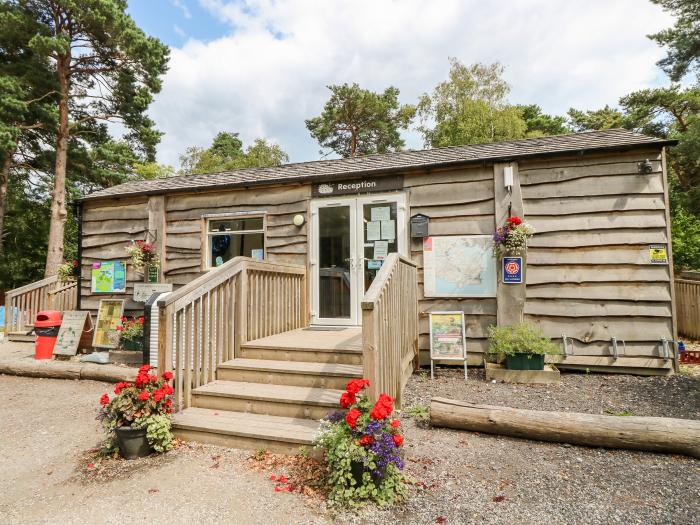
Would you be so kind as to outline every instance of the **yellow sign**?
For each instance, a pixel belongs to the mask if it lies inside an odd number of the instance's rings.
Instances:
[[[94,331],[93,346],[99,348],[117,348],[119,341],[119,333],[117,328],[120,324],[120,319],[123,314],[124,300],[101,300],[99,306],[96,324]]]
[[[668,258],[666,245],[649,245],[649,255],[651,264],[668,264]]]
[[[466,359],[466,342],[465,335],[464,316],[463,312],[432,312],[429,314],[430,320],[430,337],[431,359],[449,359],[462,360]]]

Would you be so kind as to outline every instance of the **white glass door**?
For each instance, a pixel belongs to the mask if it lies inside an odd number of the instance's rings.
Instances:
[[[382,266],[387,255],[394,252],[405,254],[407,250],[405,226],[405,198],[403,194],[393,194],[362,197],[352,197],[311,201],[312,226],[311,261],[312,301],[312,323],[326,325],[359,325],[361,321],[361,300]]]

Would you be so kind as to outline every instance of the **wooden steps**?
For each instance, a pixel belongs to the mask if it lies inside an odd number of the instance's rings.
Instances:
[[[342,391],[338,390],[280,385],[276,385],[218,380],[200,387],[192,391],[192,405],[198,407],[278,416],[297,417],[312,419],[321,419],[330,411],[337,406]]]
[[[15,342],[32,342],[32,343],[36,341],[36,336],[32,333],[28,335],[26,331],[24,332],[11,332],[7,334],[6,333],[8,341]]]
[[[319,424],[314,420],[225,411],[191,407],[173,416],[173,424],[180,438],[239,448],[256,449],[262,448],[275,452],[292,454],[297,453],[300,446],[311,446]]]
[[[355,327],[337,331],[296,330],[242,344],[240,356],[217,366],[216,380],[191,390],[191,406],[176,415],[173,420],[175,434],[184,439],[240,448],[261,449],[285,453],[297,453],[299,446],[311,446],[320,419],[339,406],[338,402],[348,380],[362,377],[361,329]]]
[[[259,359],[248,359],[240,358],[223,363],[217,367],[217,377],[222,380],[234,381],[320,388],[344,389],[349,378],[362,378],[362,366],[345,364],[298,361],[282,361]]]

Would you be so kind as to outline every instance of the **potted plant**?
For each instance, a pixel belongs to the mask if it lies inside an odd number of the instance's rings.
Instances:
[[[141,240],[137,240],[130,243],[126,249],[127,254],[131,257],[132,266],[138,271],[142,271],[144,274],[144,280],[149,283],[149,268],[153,268],[157,269],[160,265],[160,256],[154,244]]]
[[[316,446],[324,451],[331,489],[330,498],[336,503],[356,506],[367,500],[372,500],[379,504],[390,504],[406,495],[405,478],[402,471],[404,466],[400,451],[404,441],[399,420],[393,417],[393,398],[383,393],[374,404],[366,393],[369,381],[365,379],[355,379],[347,383],[346,391],[341,395],[339,403],[342,410],[332,412],[321,421],[321,428],[315,442]]]
[[[504,354],[506,361],[506,368],[514,370],[544,370],[544,354],[558,354],[559,350],[555,343],[545,337],[540,327],[530,323],[520,323],[513,326],[490,326],[488,330],[489,347],[488,352],[492,354]]]
[[[98,416],[107,434],[107,440],[104,447],[105,453],[112,453],[118,450],[125,459],[134,459],[147,456],[153,451],[164,452],[172,448],[173,436],[171,430],[172,398],[173,388],[169,383],[172,379],[172,372],[165,371],[160,378],[152,373],[150,365],[142,365],[134,382],[121,382],[116,385],[114,391],[115,396],[110,399],[109,395],[103,394],[100,399],[101,407]]]
[[[138,351],[143,351],[143,333],[144,317],[134,318],[130,320],[123,315],[120,319],[121,324],[116,328],[119,333],[119,343],[121,348],[125,350]]]
[[[493,235],[494,255],[498,257],[522,255],[526,252],[528,239],[533,236],[536,231],[534,227],[517,216],[510,216],[506,221],[505,226],[497,228]]]
[[[78,263],[77,259],[72,261],[65,261],[59,265],[57,273],[58,281],[63,284],[75,281],[76,279],[78,268]]]

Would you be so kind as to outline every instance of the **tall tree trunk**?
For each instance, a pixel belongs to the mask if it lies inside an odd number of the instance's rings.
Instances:
[[[0,167],[0,255],[2,255],[4,251],[4,219],[7,207],[7,197],[9,181],[10,169],[12,164],[12,160],[14,155],[14,151],[7,151]]]
[[[57,69],[60,89],[59,112],[59,119],[57,133],[56,154],[50,220],[50,226],[45,273],[45,278],[57,273],[58,267],[63,261],[64,239],[65,224],[67,219],[66,194],[66,175],[69,132],[69,87],[68,70],[71,61],[69,56],[61,56],[57,63]]]

